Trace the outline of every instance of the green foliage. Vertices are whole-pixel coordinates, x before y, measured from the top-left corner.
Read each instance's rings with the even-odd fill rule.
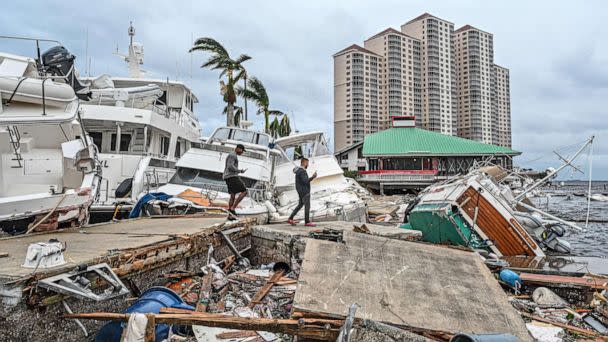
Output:
[[[347,177],[355,179],[358,179],[359,175],[358,171],[355,171],[347,170],[345,171],[344,172],[344,176]]]
[[[239,96],[252,101],[257,105],[258,109],[257,114],[263,114],[265,121],[265,132],[273,135],[273,131],[271,128],[270,117],[271,115],[276,117],[285,115],[282,111],[269,109],[270,105],[269,98],[266,89],[261,81],[254,77],[248,78],[247,87],[248,88],[238,87],[236,91]],[[275,133],[279,134],[279,126],[275,126]],[[279,125],[278,120],[276,125]]]
[[[218,42],[212,38],[204,37],[196,40],[189,52],[198,51],[203,51],[212,54],[201,67],[213,70],[221,70],[219,77],[221,79],[225,77],[225,80],[220,81],[220,88],[223,99],[227,104],[224,112],[227,116],[227,125],[230,126],[236,125],[237,119],[240,120],[240,114],[236,117],[234,111],[237,98],[236,89],[236,85],[239,80],[246,78],[246,71],[242,64],[252,58],[242,53],[237,59],[232,59],[225,48]]]

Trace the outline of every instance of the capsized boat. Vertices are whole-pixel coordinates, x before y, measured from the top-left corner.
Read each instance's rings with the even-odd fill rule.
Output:
[[[534,207],[529,199],[535,190],[555,178],[559,172],[572,163],[593,141],[593,135],[571,158],[559,157],[565,162],[557,169],[550,168],[543,178],[521,189],[517,194],[509,186],[510,171],[494,165],[478,166],[465,175],[457,176],[430,186],[420,193],[406,210],[403,228],[418,230],[423,233],[423,240],[434,243],[445,243],[484,250],[497,256],[544,256],[545,252],[555,254],[568,254],[572,251],[569,242],[563,239],[566,229],[571,228],[582,231],[581,227]]]
[[[244,217],[250,216],[267,217],[272,196],[270,189],[272,162],[274,158],[278,157],[279,152],[270,148],[271,137],[267,134],[236,127],[218,127],[206,141],[202,142],[200,148],[192,148],[185,153],[176,164],[177,170],[175,174],[166,185],[160,187],[158,191],[173,196],[168,201],[168,208],[175,213],[188,213],[228,207],[229,195],[223,176],[226,157],[235,149],[237,144],[245,145],[245,151],[239,158],[239,167],[247,171],[240,176],[247,188],[248,194],[236,209],[238,215]]]
[[[282,157],[276,160],[274,175],[275,210],[271,212],[270,220],[274,222],[281,222],[287,220],[292,211],[298,203],[299,199],[295,186],[294,168],[299,166],[298,158],[303,157],[309,158],[309,165],[307,171],[310,176],[316,171],[318,176],[311,184],[311,208],[310,215],[312,221],[326,221],[337,220],[357,222],[367,222],[367,210],[366,199],[372,198],[370,194],[353,179],[345,177],[343,172],[335,158],[330,152],[323,132],[310,132],[306,133],[296,134],[276,139],[276,148],[282,150]],[[305,211],[301,210],[296,216],[296,220],[302,220]]]
[[[96,148],[85,131],[79,116],[79,97],[67,77],[57,75],[55,71],[61,63],[56,60],[56,51],[68,51],[60,46],[50,49],[36,59],[4,53],[0,53],[0,166],[0,229],[15,234],[32,231],[51,230],[67,225],[80,225],[88,222],[90,206],[98,194],[101,175],[101,170]],[[57,42],[24,38],[18,38],[32,43]]]

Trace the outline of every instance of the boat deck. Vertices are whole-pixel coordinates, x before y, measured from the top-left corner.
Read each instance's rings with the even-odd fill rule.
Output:
[[[74,229],[59,230],[55,232],[34,234],[0,239],[0,252],[8,253],[8,257],[0,258],[0,279],[9,279],[20,278],[31,274],[35,269],[22,267],[28,247],[31,243],[45,242],[51,239],[56,239],[68,246],[64,254],[67,264],[55,267],[55,269],[72,267],[106,255],[110,250],[121,250],[141,247],[167,240],[177,235],[185,235],[197,233],[210,228],[214,225],[225,221],[225,217],[207,217],[181,218],[145,218],[123,221],[116,223],[107,223]]]

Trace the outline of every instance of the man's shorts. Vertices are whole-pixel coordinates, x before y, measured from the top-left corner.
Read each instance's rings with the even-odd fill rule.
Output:
[[[238,177],[232,177],[225,179],[226,185],[227,183],[228,193],[231,194],[237,194],[246,191],[246,187],[240,177],[236,176]]]

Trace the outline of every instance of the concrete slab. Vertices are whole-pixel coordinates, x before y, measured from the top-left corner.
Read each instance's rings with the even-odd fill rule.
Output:
[[[270,240],[275,240],[279,238],[288,241],[292,238],[298,236],[306,237],[310,231],[329,228],[330,229],[346,231],[352,231],[355,225],[359,226],[362,224],[343,221],[329,221],[327,222],[319,222],[316,227],[308,227],[301,225],[292,226],[286,223],[280,224],[274,224],[260,225],[253,227],[252,234],[253,237],[264,238]],[[366,227],[370,230],[371,234],[393,239],[406,240],[417,240],[421,238],[423,234],[419,231],[402,229],[397,227],[365,223]]]
[[[8,279],[17,278],[28,275],[35,270],[21,267],[24,261],[29,243],[44,242],[50,239],[56,239],[67,244],[67,249],[64,254],[67,264],[56,268],[71,267],[105,255],[110,250],[115,250],[135,248],[171,239],[171,235],[194,234],[221,222],[226,222],[225,218],[211,217],[181,218],[145,218],[97,225],[78,229],[60,230],[50,233],[44,233],[0,239],[0,252],[8,253],[8,257],[0,259],[0,278]]]
[[[511,333],[523,341],[532,341],[519,314],[508,302],[507,296],[479,257],[474,253],[418,243],[395,240],[345,231],[345,244],[308,239],[294,303],[295,311],[319,312],[331,315],[345,316],[351,303],[358,303],[357,317],[420,328],[452,332],[487,333]]]

